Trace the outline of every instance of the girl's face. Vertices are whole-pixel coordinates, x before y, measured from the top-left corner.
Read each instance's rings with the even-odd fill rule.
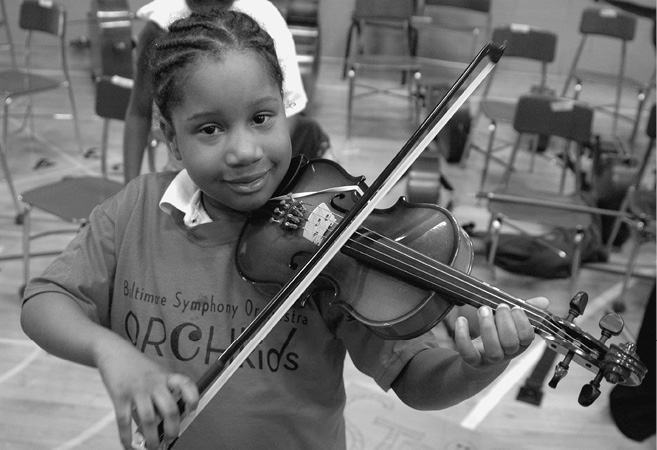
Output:
[[[291,145],[281,92],[269,76],[257,54],[250,50],[244,52],[230,51],[221,62],[210,59],[205,60],[194,66],[191,75],[185,80],[182,95],[183,101],[171,111],[172,124],[165,124],[165,131],[170,148],[176,158],[182,161],[190,176],[203,193],[203,203],[211,218],[216,211],[227,208],[244,212],[259,208],[271,197],[288,169],[291,156]]]

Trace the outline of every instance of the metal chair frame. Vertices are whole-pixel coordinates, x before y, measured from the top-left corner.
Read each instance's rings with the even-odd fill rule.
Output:
[[[6,7],[5,0],[0,0],[0,27],[3,27],[5,31],[5,36],[6,42],[0,43],[0,47],[4,47],[8,49],[10,56],[13,69],[18,66],[17,61],[16,52],[14,44],[13,37],[9,23],[7,19],[7,12]]]
[[[356,97],[377,94],[385,94],[402,95],[409,99],[409,108],[413,103],[415,74],[420,69],[415,56],[415,31],[410,22],[416,11],[415,0],[356,0],[355,7],[348,32],[343,69],[343,76],[348,78],[349,85],[348,90],[347,125],[346,138],[350,139],[352,132],[353,108],[353,102]],[[365,54],[364,34],[367,29],[392,30],[401,30],[407,42],[403,54]],[[383,88],[357,83],[356,78],[362,71],[401,74],[402,78],[400,85]],[[356,92],[356,87],[365,88],[363,92]],[[400,92],[400,88],[404,88],[406,84],[405,92]],[[357,50],[352,54],[352,46]],[[355,35],[355,43],[351,43]]]
[[[9,148],[8,143],[10,108],[13,102],[19,98],[27,97],[28,101],[24,118],[24,124],[29,116],[33,121],[32,104],[32,96],[57,89],[65,88],[68,92],[77,143],[80,153],[83,153],[82,142],[78,119],[78,115],[68,69],[66,45],[66,11],[63,6],[55,2],[44,2],[36,0],[23,0],[20,6],[19,21],[20,28],[26,32],[25,43],[25,63],[23,68],[11,69],[0,71],[0,92],[4,96],[3,117],[2,144],[0,151],[0,160],[16,211],[20,215],[22,209],[13,182],[6,158],[6,153]],[[40,74],[32,68],[31,56],[33,36],[38,33],[56,38],[58,44],[60,64],[62,73],[62,79]]]
[[[422,107],[432,108],[436,102],[436,98],[444,94],[467,66],[476,53],[483,40],[487,39],[491,28],[491,0],[419,0],[417,15],[412,18],[411,24],[417,31],[416,54],[420,69],[416,77],[416,110],[418,117]],[[454,48],[444,56],[435,51],[436,47],[447,47],[453,39],[459,39],[458,49]],[[467,51],[461,51],[465,38],[469,43]]]
[[[603,84],[615,87],[614,101],[611,105],[607,104],[596,105],[596,109],[613,115],[611,135],[617,138],[619,118],[632,123],[632,129],[630,137],[630,143],[634,142],[637,133],[640,116],[646,100],[655,85],[655,70],[647,82],[643,82],[626,76],[625,72],[627,63],[627,48],[629,43],[634,40],[637,20],[635,15],[611,7],[597,8],[593,7],[584,9],[580,22],[579,29],[581,37],[562,90],[561,95],[566,97],[572,85],[572,97],[578,99],[583,91],[584,81]],[[598,70],[581,68],[581,59],[588,42],[596,37],[610,43],[614,41],[618,43],[619,64],[617,73],[608,73]],[[622,93],[624,88],[636,89],[637,93],[637,107],[635,116],[631,117],[620,112]]]
[[[500,188],[491,193],[479,192],[478,197],[488,199],[488,208],[491,213],[488,231],[491,243],[487,261],[494,276],[494,262],[502,226],[506,224],[523,232],[519,227],[506,221],[532,222],[551,227],[557,227],[575,230],[573,242],[573,264],[571,268],[571,287],[575,287],[578,281],[584,232],[593,221],[593,214],[604,212],[598,208],[590,207],[581,196],[580,170],[576,169],[572,192],[565,192],[563,186],[564,169],[560,183],[558,193],[524,187],[518,194],[510,185],[511,165],[509,165],[503,182]],[[527,134],[535,135],[546,134],[563,139],[565,143],[564,151],[575,148],[573,163],[578,168],[583,148],[590,141],[593,118],[593,109],[586,104],[574,100],[545,95],[528,94],[520,97],[515,112],[513,126],[518,133],[514,153],[517,151],[521,137]]]
[[[626,308],[624,299],[630,280],[633,276],[640,247],[644,242],[654,241],[656,237],[655,224],[655,185],[650,189],[643,188],[643,178],[651,160],[655,148],[656,130],[656,108],[654,104],[650,111],[646,132],[649,140],[634,180],[625,194],[619,210],[629,213],[632,217],[619,217],[615,220],[606,245],[606,249],[609,255],[623,222],[628,224],[630,229],[630,247],[620,295],[613,305],[615,312],[621,312]],[[647,210],[643,204],[652,201],[652,210]]]
[[[480,190],[484,188],[491,160],[496,161],[509,168],[513,162],[508,162],[496,157],[494,153],[511,145],[506,141],[496,146],[496,134],[498,126],[503,123],[512,124],[518,98],[496,98],[492,96],[493,89],[500,76],[500,70],[497,66],[489,76],[482,95],[464,150],[464,158],[468,157],[473,148],[484,153],[485,160],[480,181]],[[538,65],[539,83],[522,92],[518,92],[518,96],[530,93],[543,94],[551,92],[547,82],[549,64],[553,62],[555,58],[557,45],[557,36],[554,32],[524,24],[510,24],[497,27],[493,30],[492,41],[499,45],[506,43],[503,59],[508,61],[533,63]],[[474,143],[474,134],[483,116],[490,121],[488,128],[488,136],[486,148],[481,148]]]

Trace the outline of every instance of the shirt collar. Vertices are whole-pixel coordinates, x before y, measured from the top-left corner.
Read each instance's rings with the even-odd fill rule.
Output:
[[[174,209],[181,211],[184,215],[183,221],[186,226],[190,228],[201,224],[213,222],[203,206],[201,200],[201,191],[192,180],[186,169],[182,169],[176,176],[167,188],[160,201],[159,206],[161,210],[170,215]]]

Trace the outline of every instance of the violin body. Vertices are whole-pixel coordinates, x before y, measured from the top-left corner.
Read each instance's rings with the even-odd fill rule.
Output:
[[[412,204],[402,198],[389,209],[378,209],[365,220],[363,226],[313,283],[301,301],[318,292],[327,291],[332,294],[330,304],[345,309],[352,316],[384,338],[406,339],[423,333],[442,320],[455,304],[455,300],[438,293],[406,263],[404,269],[390,259],[408,258],[413,260],[420,257],[452,266],[462,272],[469,272],[472,265],[472,250],[469,238],[446,209],[430,204]],[[365,189],[363,179],[350,176],[342,167],[329,160],[314,160],[301,170],[292,187],[295,193],[303,193],[299,200],[272,201],[252,215],[243,230],[237,250],[237,267],[244,278],[276,292],[307,262],[323,239],[358,198],[358,189]],[[346,187],[344,192],[331,190],[337,186]]]

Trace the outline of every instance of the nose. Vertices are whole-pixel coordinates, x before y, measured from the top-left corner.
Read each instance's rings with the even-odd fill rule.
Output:
[[[228,145],[228,150],[226,153],[226,161],[228,165],[236,166],[252,164],[262,158],[263,154],[262,146],[260,140],[254,132],[247,129],[241,128],[233,130],[230,134]]]

